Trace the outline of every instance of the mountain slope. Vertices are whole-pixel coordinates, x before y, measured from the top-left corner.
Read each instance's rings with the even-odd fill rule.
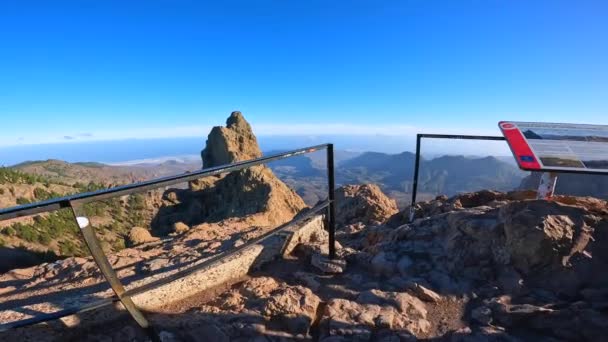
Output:
[[[178,162],[170,160],[158,163],[144,163],[129,165],[124,165],[116,166],[93,162],[83,163],[70,163],[63,161],[50,159],[45,161],[34,161],[18,164],[11,168],[30,174],[34,174],[46,177],[51,181],[68,184],[85,183],[94,182],[94,183],[110,185],[125,184],[170,175],[182,173],[200,168],[200,163],[184,162]]]

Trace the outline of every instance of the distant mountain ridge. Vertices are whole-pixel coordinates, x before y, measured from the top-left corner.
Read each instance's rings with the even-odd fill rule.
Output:
[[[420,200],[427,199],[441,194],[454,195],[458,193],[488,189],[507,191],[516,189],[527,173],[520,171],[513,163],[494,157],[443,156],[430,159],[421,158],[420,165],[419,186]],[[375,183],[379,185],[382,190],[398,201],[401,207],[408,203],[414,174],[415,154],[410,152],[404,152],[397,154],[389,154],[378,152],[365,152],[350,158],[346,158],[336,161],[336,185]],[[281,160],[270,164],[272,170],[294,188],[309,204],[326,197],[326,180],[324,155],[315,153],[315,157],[308,155]],[[318,160],[314,164],[311,160]]]
[[[42,161],[30,161],[18,164],[11,168],[30,174],[34,174],[46,177],[52,181],[69,184],[94,182],[95,183],[110,185],[124,184],[151,179],[164,176],[183,173],[189,171],[200,168],[200,162],[195,163],[166,161],[160,163],[120,165],[110,165],[97,162],[81,162],[71,163],[59,160],[51,159]]]

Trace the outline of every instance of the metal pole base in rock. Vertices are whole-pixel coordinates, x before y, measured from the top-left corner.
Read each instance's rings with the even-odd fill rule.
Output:
[[[551,200],[554,194],[557,178],[557,174],[552,172],[544,172],[541,177],[537,193],[537,199],[547,200]]]
[[[412,204],[410,207],[409,213],[409,217],[408,218],[410,223],[414,221],[415,215],[415,206]]]

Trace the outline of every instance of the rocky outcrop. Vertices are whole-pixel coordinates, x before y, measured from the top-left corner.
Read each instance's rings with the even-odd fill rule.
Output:
[[[348,338],[359,338],[363,340],[371,340],[373,331],[384,329],[392,330],[403,336],[410,337],[428,332],[430,328],[430,322],[426,320],[427,312],[425,305],[417,298],[406,293],[392,292],[385,292],[377,290],[371,290],[360,293],[354,301],[342,299],[332,299],[326,307],[322,322],[326,325],[330,335],[344,336]]]
[[[184,281],[175,287],[182,295],[199,281],[221,287],[239,269],[240,282],[225,287],[216,294],[190,292],[176,314],[158,314],[153,318],[173,340],[205,341],[209,334],[221,341],[267,339],[270,335],[293,340],[314,338],[320,341],[389,341],[443,338],[456,341],[485,340],[511,341],[548,339],[589,341],[602,340],[608,321],[608,275],[608,203],[590,198],[557,197],[551,202],[532,199],[528,193],[503,193],[484,191],[449,198],[443,197],[416,205],[419,215],[413,223],[392,227],[375,218],[389,216],[361,213],[363,219],[346,225],[337,231],[338,245],[336,261],[327,259],[327,233],[321,229],[321,219],[317,218],[317,228],[292,239],[281,252],[284,258],[274,261],[257,249],[247,260],[267,260],[264,268],[241,268],[242,261],[228,258],[224,266],[193,280]],[[170,244],[127,249],[110,259],[122,279],[152,275],[192,262],[201,256],[212,257],[266,231],[262,226],[246,231],[250,226],[244,221],[227,221],[215,223],[175,225],[181,232]],[[103,280],[92,261],[85,259],[68,259],[62,262],[12,273],[0,279],[14,284],[3,295],[14,300],[20,295],[15,289],[35,286],[43,282],[53,291],[73,283],[95,284]],[[151,291],[145,300],[136,296],[137,304],[148,309],[160,307],[175,295],[169,291]],[[352,202],[368,204],[366,191],[359,191],[364,198]],[[180,204],[180,198],[167,194],[167,201]],[[120,325],[113,334],[125,334],[124,327]],[[42,307],[32,306],[27,309],[40,311]]]
[[[208,168],[261,157],[262,155],[258,145],[257,140],[250,125],[245,119],[241,112],[237,111],[231,113],[226,122],[226,127],[215,126],[208,135],[205,148],[201,153],[204,168]]]
[[[444,195],[437,196],[434,200],[416,203],[413,208],[414,212],[414,218],[421,218],[428,217],[464,208],[471,208],[489,205],[497,205],[504,204],[508,201],[531,199],[535,199],[537,194],[533,191],[516,191],[505,193],[489,190],[482,190],[477,192],[461,194],[450,198]],[[388,224],[393,227],[397,227],[409,222],[409,217],[411,206],[408,206],[402,211],[394,215],[389,219]]]
[[[379,226],[372,229],[345,229],[341,234],[341,244],[361,251],[354,260],[384,281],[403,289],[429,303],[442,302],[446,296],[472,296],[470,318],[473,329],[466,336],[485,336],[492,333],[508,340],[510,330],[521,332],[522,326],[526,332],[519,337],[546,336],[569,340],[599,340],[608,317],[604,309],[608,299],[608,292],[600,290],[608,284],[608,277],[604,271],[608,265],[608,202],[595,199],[558,196],[551,202],[531,199],[530,192],[504,193],[485,191],[450,198],[442,197],[416,205],[417,219],[412,223],[397,227]],[[452,336],[460,338],[464,330]]]
[[[377,185],[371,184],[365,184],[363,185],[346,185],[336,190],[337,215],[336,220],[339,225],[350,224],[358,222],[366,224],[381,224],[386,222],[390,217],[398,212],[397,203],[385,195]]]
[[[245,222],[250,225],[276,226],[289,221],[306,206],[302,199],[291,189],[275,176],[266,165],[259,165],[224,175],[213,177],[206,177],[189,183],[189,189],[171,189],[165,193],[164,202],[153,224],[155,230],[162,232],[172,232],[176,223],[180,222],[192,227],[205,222],[218,222],[226,220]],[[252,129],[240,112],[233,112],[228,119],[225,127],[214,127],[208,137],[205,149],[201,153],[204,167],[212,167],[260,157],[262,154]]]

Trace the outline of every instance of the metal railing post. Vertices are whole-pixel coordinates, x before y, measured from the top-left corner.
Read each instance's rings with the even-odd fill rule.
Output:
[[[334,160],[334,151],[333,144],[328,144],[327,149],[327,160],[328,182],[328,193],[329,205],[327,211],[327,223],[329,235],[329,258],[334,259],[336,255],[335,232],[335,183]]]
[[[420,152],[421,146],[420,148],[421,142],[421,135],[417,133],[416,144],[416,151],[415,162],[414,177],[412,185],[412,196],[410,206],[409,218],[409,222],[413,221],[415,214],[415,206],[417,194],[417,190],[419,174]]]
[[[101,247],[98,239],[89,220],[84,214],[82,207],[79,203],[70,201],[70,205],[74,218],[81,232],[85,242],[96,264],[106,280],[120,301],[128,312],[137,323],[149,336],[155,342],[160,340],[153,328],[143,314],[134,303],[131,298],[126,292],[115,271],[112,267]]]

